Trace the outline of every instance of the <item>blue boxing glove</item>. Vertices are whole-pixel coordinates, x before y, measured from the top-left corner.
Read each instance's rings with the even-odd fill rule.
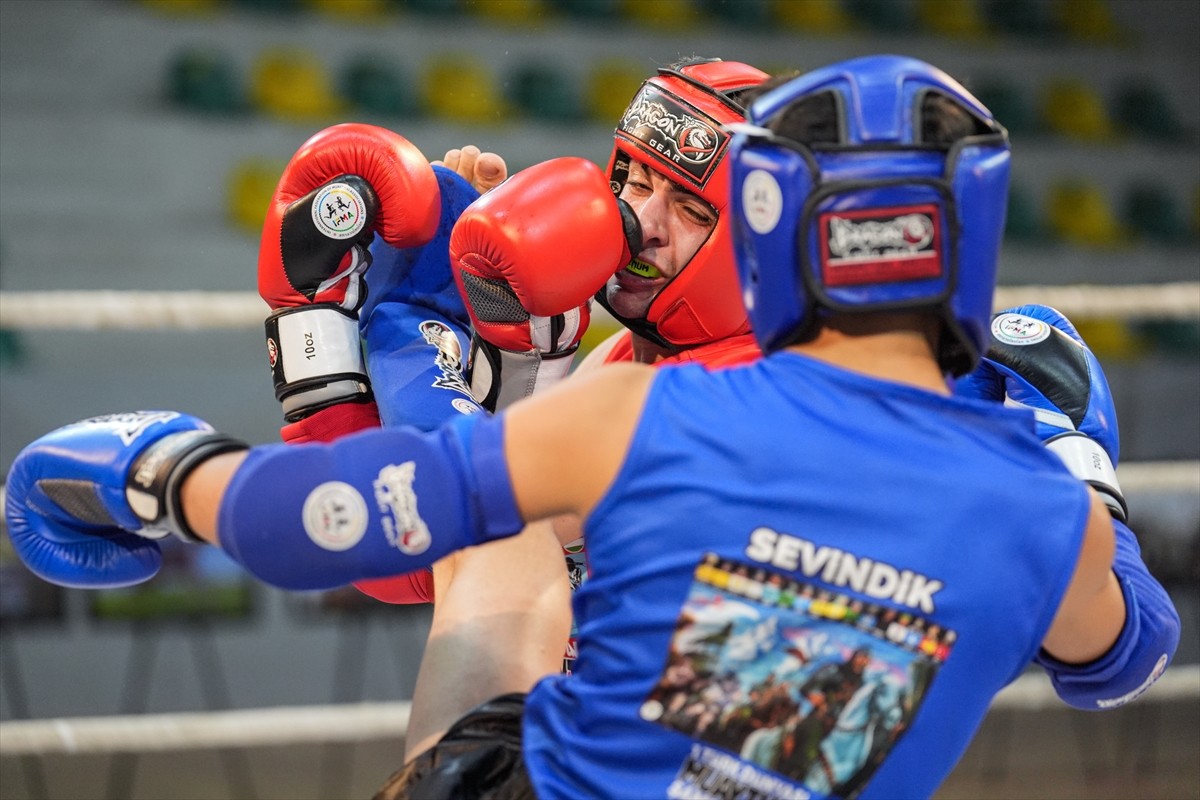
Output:
[[[1039,437],[1060,456],[1072,473],[1096,489],[1113,515],[1115,550],[1112,569],[1121,585],[1127,617],[1117,641],[1103,657],[1086,664],[1065,664],[1042,650],[1035,660],[1046,669],[1059,696],[1073,707],[1088,710],[1115,708],[1140,696],[1164,673],[1179,643],[1180,617],[1163,587],[1146,569],[1135,535],[1124,523],[1128,511],[1114,471],[1119,455],[1117,422],[1111,394],[1100,365],[1067,318],[1054,309],[1040,305],[1025,305],[996,314],[992,322],[992,344],[978,368],[955,385],[956,395],[1033,408]]]
[[[992,320],[992,343],[977,369],[957,382],[954,392],[960,396],[994,400],[1034,410],[1038,434],[1048,448],[1057,454],[1075,476],[1091,485],[1099,493],[1116,519],[1127,520],[1127,507],[1114,469],[1120,455],[1116,413],[1109,387],[1100,364],[1067,318],[1058,311],[1045,305],[1024,305],[998,313]]]
[[[188,541],[200,542],[181,515],[178,492],[185,477],[201,462],[217,454],[243,449],[247,446],[212,429],[207,423],[183,413],[164,411],[143,411],[97,417],[59,428],[29,445],[16,458],[7,477],[5,515],[15,552],[34,573],[53,584],[82,588],[113,588],[147,580],[157,572],[162,559],[156,540],[172,533]]]

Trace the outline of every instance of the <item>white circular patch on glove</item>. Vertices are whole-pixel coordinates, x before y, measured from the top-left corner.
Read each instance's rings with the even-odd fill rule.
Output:
[[[1020,346],[1036,344],[1050,337],[1051,329],[1048,324],[1040,320],[1014,313],[1004,313],[993,319],[991,329],[994,338],[1005,344]]]
[[[314,198],[311,209],[313,223],[319,231],[329,238],[341,240],[355,237],[363,230],[366,220],[366,213],[364,200],[354,188],[345,183],[332,183],[322,188]]]
[[[336,552],[350,549],[362,539],[367,528],[368,510],[364,499],[354,487],[344,482],[330,481],[320,485],[311,491],[303,506],[302,517],[305,530],[311,540],[323,549]]]
[[[764,170],[758,169],[750,172],[745,178],[742,188],[742,202],[743,214],[747,222],[756,233],[767,234],[774,230],[780,220],[783,202],[781,189],[774,176]]]

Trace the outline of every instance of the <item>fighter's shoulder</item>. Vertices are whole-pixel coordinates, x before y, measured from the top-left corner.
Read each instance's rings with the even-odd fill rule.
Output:
[[[624,328],[612,334],[595,346],[575,368],[574,373],[579,374],[585,374],[604,364],[631,361],[632,355],[630,333]]]

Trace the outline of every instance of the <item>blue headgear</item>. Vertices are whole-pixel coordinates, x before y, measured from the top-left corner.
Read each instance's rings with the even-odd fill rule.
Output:
[[[1010,154],[1007,133],[982,104],[945,73],[921,61],[898,56],[873,56],[844,62],[798,77],[756,99],[744,124],[730,126],[736,133],[731,143],[733,236],[745,301],[755,336],[766,353],[814,336],[822,314],[837,312],[930,309],[940,311],[945,323],[937,354],[944,370],[955,375],[970,371],[986,348],[1007,199]],[[838,125],[816,141],[798,142],[774,132],[782,115],[797,102],[811,98],[833,110]],[[922,142],[926,100],[931,93],[942,96],[974,118],[975,132],[952,142]]]

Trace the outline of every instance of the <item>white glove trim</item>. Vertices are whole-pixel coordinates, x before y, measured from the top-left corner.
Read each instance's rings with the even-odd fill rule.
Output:
[[[353,374],[360,375],[365,381],[367,374],[362,353],[357,319],[327,305],[300,308],[302,309],[278,317],[278,348],[286,383],[290,384],[322,376]]]
[[[1071,432],[1046,440],[1045,446],[1062,460],[1072,475],[1089,484],[1098,491],[1114,516],[1123,521],[1127,518],[1127,511],[1115,468],[1108,454],[1099,444],[1082,433]]]
[[[517,401],[554,385],[569,374],[577,347],[555,355],[544,355],[536,350],[521,352],[502,350],[474,335],[472,342],[470,385],[472,394],[478,402],[490,411],[497,412]],[[489,401],[494,398],[494,405]]]
[[[1006,397],[1004,403],[1005,407],[1027,409],[1033,412],[1038,422],[1068,431],[1076,431],[1075,426],[1068,415],[1055,411],[1025,404]]]

